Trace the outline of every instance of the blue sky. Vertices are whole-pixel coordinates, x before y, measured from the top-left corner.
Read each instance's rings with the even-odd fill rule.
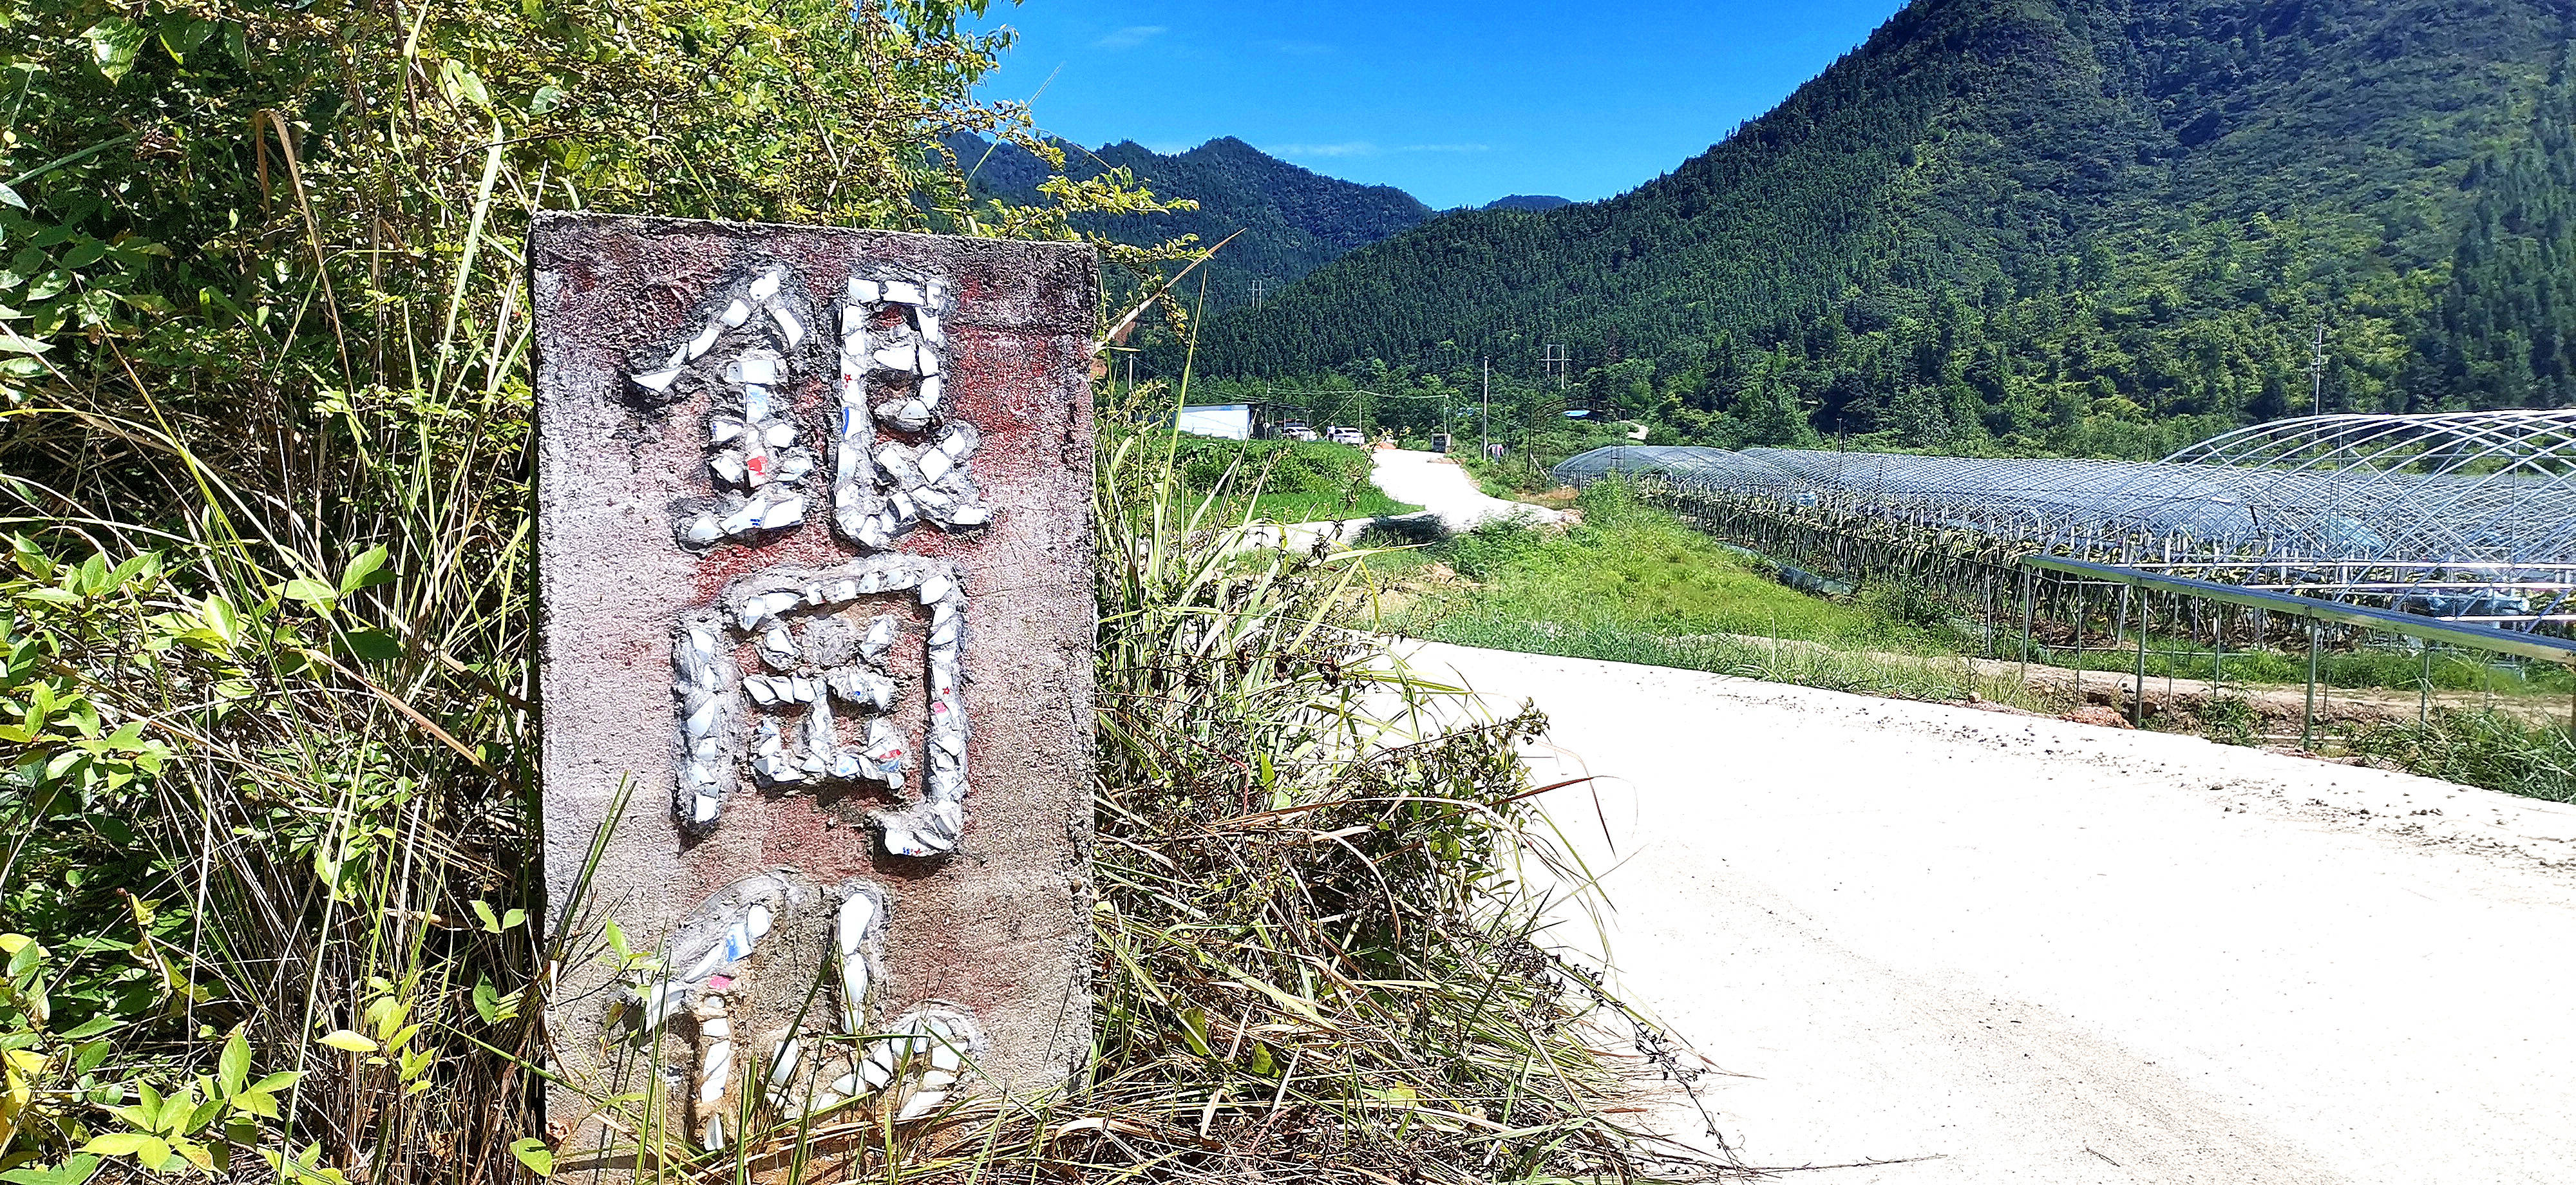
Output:
[[[1893,14],[1900,0],[1731,0],[1582,5],[1456,0],[1031,0],[996,6],[986,24],[1017,28],[1021,41],[988,86],[987,98],[1029,100],[1045,130],[1091,146],[1128,139],[1171,153],[1227,134],[1327,175],[1399,186],[1437,208],[1482,203],[1512,193],[1556,194],[1584,201],[1626,191],[1704,150],[1739,122],[1759,115]]]

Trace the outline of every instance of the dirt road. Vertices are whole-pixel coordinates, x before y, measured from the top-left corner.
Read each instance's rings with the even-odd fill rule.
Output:
[[[1436,453],[1396,449],[1378,449],[1373,452],[1372,481],[1395,500],[1423,506],[1426,513],[1437,518],[1444,532],[1453,534],[1471,530],[1485,522],[1517,518],[1536,524],[1562,521],[1564,512],[1487,496],[1467,472],[1445,456]]]
[[[2576,1181],[2576,836],[2576,808],[2198,741],[1618,664],[1426,646],[1415,661],[1506,699],[1534,698],[1551,713],[1562,753],[1541,755],[1541,778],[1592,773],[1600,782],[1551,796],[1552,815],[1605,874],[1617,981],[1729,1074],[1701,1080],[1720,1129],[1754,1165],[1886,1163],[1798,1175],[1820,1183],[2360,1182],[2417,1185]],[[1662,1124],[1680,1136],[1700,1130],[1697,1114],[1676,1104]],[[1589,946],[1589,921],[1570,916],[1558,937]]]

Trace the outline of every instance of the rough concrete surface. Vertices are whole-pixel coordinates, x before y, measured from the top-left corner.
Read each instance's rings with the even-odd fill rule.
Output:
[[[1550,814],[1604,876],[1615,979],[1717,1066],[1699,1085],[1719,1130],[1756,1166],[1847,1165],[1789,1179],[1858,1183],[2358,1182],[2427,1185],[2576,1181],[2576,807],[2206,742],[1613,663],[1423,646],[1415,662],[1511,704],[1533,697],[1552,717],[1556,750],[1538,755],[1540,782],[1591,774],[1596,783],[1552,792]],[[1556,936],[1579,949],[1595,944],[1592,920],[1569,908]],[[1660,1117],[1674,1135],[1699,1136],[1700,1115],[1676,1099]]]
[[[555,215],[541,216],[532,237],[537,327],[546,869],[558,925],[581,937],[609,918],[649,951],[706,895],[746,875],[790,867],[824,885],[865,876],[887,897],[879,1014],[940,1000],[972,1008],[990,1042],[979,1067],[990,1087],[1033,1090],[1062,1083],[1089,1045],[1089,852],[1093,629],[1089,359],[1097,264],[1088,248],[797,227]],[[790,267],[791,295],[820,310],[834,307],[854,266],[896,266],[943,277],[954,288],[949,397],[985,440],[973,468],[995,517],[989,530],[951,535],[924,527],[895,548],[954,561],[967,594],[964,694],[973,725],[972,790],[961,852],[939,861],[886,856],[865,824],[867,808],[898,805],[922,780],[895,795],[742,787],[727,800],[721,825],[701,841],[684,838],[673,818],[675,622],[743,574],[789,565],[841,564],[856,553],[830,534],[828,505],[791,533],[756,548],[722,544],[700,559],[674,544],[674,503],[707,493],[707,387],[668,407],[649,406],[625,382],[632,350],[688,340],[723,286],[776,263]],[[565,962],[549,1016],[555,1053],[568,1079],[610,1090],[643,1090],[658,1060],[666,1085],[686,1078],[688,1057],[669,1042],[640,1057],[602,1026],[621,985],[583,948]],[[806,341],[785,394],[807,439],[830,437],[834,335],[828,324]],[[549,1122],[575,1157],[599,1136],[577,1091],[554,1091]],[[577,917],[566,917],[594,836],[624,782],[634,787]],[[922,701],[916,689],[896,717],[918,738]],[[808,931],[785,954],[815,963]]]

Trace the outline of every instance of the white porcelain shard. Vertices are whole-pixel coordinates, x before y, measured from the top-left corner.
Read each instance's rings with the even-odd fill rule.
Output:
[[[774,306],[769,310],[774,321],[778,325],[786,343],[791,348],[798,346],[806,335],[806,329],[799,319],[785,309]]]
[[[772,1089],[780,1088],[793,1081],[801,1062],[801,1048],[799,1040],[790,1036],[778,1049],[765,1082]]]
[[[683,537],[689,544],[704,546],[722,539],[725,533],[719,520],[712,514],[702,514],[692,518],[683,531]]]
[[[719,316],[720,322],[727,328],[739,327],[748,319],[752,311],[752,305],[743,299],[734,299]]]
[[[864,893],[854,893],[838,907],[835,920],[836,941],[841,955],[846,958],[859,954],[869,930],[875,923],[877,909],[875,901]]]
[[[772,267],[754,280],[748,291],[749,298],[754,301],[765,301],[778,294],[783,284],[786,270],[782,267]]]
[[[737,536],[747,534],[758,528],[763,515],[769,509],[764,499],[754,498],[741,509],[722,521],[721,525],[727,534]]]
[[[721,804],[717,797],[705,794],[694,795],[692,810],[692,821],[700,826],[710,823],[718,817]]]
[[[925,579],[918,589],[918,601],[924,605],[933,605],[946,599],[954,586],[950,577],[943,573],[933,573]]]
[[[951,514],[950,525],[957,527],[978,527],[988,524],[991,520],[990,510],[981,507],[961,506]]]
[[[925,303],[925,295],[921,287],[914,283],[902,281],[888,281],[883,286],[883,302],[888,303],[911,305],[919,305]]]
[[[792,668],[802,657],[792,633],[785,624],[773,621],[763,633],[757,647],[762,658],[772,666],[781,670]]]
[[[667,393],[677,380],[685,371],[685,367],[675,367],[651,373],[630,375],[630,380],[639,387],[656,394]]]
[[[689,342],[685,348],[687,359],[693,361],[707,353],[719,338],[724,328],[719,320],[710,319],[700,334]]]
[[[933,449],[927,451],[922,455],[918,467],[926,482],[936,482],[953,468],[953,460],[944,450]]]
[[[920,360],[920,352],[916,344],[908,341],[880,347],[873,351],[871,358],[875,366],[879,369],[905,374],[916,373]]]
[[[890,615],[881,615],[872,619],[861,644],[861,652],[864,659],[873,665],[882,665],[895,639],[898,627],[895,618]]]
[[[848,282],[849,299],[855,302],[870,304],[882,303],[884,299],[882,286],[876,281],[853,277]]]
[[[768,507],[759,517],[759,526],[764,529],[775,529],[795,525],[803,521],[807,500],[801,496],[789,496]]]

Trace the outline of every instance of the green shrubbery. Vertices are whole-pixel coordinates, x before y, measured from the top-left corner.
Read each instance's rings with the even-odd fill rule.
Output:
[[[1372,482],[1372,456],[1368,449],[1325,442],[1262,440],[1245,442],[1182,436],[1175,455],[1185,488],[1203,493],[1223,487],[1228,491],[1221,520],[1240,520],[1246,515],[1262,521],[1286,523],[1385,517],[1421,509],[1394,501]]]
[[[1201,491],[1214,489],[1228,473],[1239,465],[1247,483],[1258,482],[1265,493],[1286,494],[1340,493],[1369,480],[1372,466],[1368,450],[1334,443],[1273,440],[1237,441],[1184,436],[1179,446],[1179,463],[1188,488]]]

